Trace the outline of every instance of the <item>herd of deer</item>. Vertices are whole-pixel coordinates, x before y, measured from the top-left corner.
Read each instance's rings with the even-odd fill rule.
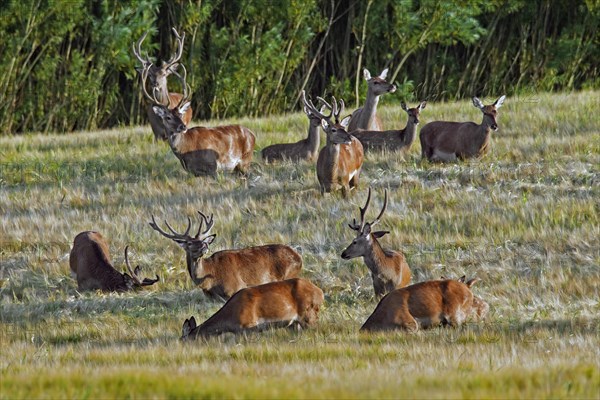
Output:
[[[308,280],[299,277],[302,266],[302,257],[288,245],[275,244],[219,251],[205,258],[216,236],[210,233],[215,220],[198,211],[200,222],[195,235],[191,236],[192,221],[188,216],[186,232],[179,233],[165,221],[168,231],[163,230],[152,215],[150,226],[163,236],[174,241],[185,251],[188,272],[193,282],[210,298],[226,301],[222,308],[199,326],[193,317],[184,321],[182,339],[282,326],[308,327],[315,324],[324,299],[323,291]],[[409,115],[405,129],[383,131],[376,110],[380,95],[395,92],[396,86],[386,81],[387,69],[374,78],[365,68],[364,76],[368,84],[367,98],[364,106],[343,118],[344,102],[333,97],[331,103],[318,96],[319,109],[302,91],[303,109],[309,119],[308,137],[296,143],[277,144],[263,148],[262,155],[266,163],[287,159],[315,161],[321,192],[329,192],[340,186],[344,195],[357,186],[365,151],[380,149],[407,152],[415,138],[420,112],[427,106],[425,101],[410,109],[402,102],[402,109]],[[357,233],[352,242],[340,255],[346,260],[362,256],[371,274],[375,295],[381,301],[361,329],[366,331],[396,329],[414,331],[441,325],[457,326],[469,319],[477,321],[486,317],[489,307],[486,302],[472,294],[471,288],[478,279],[447,279],[431,280],[410,285],[411,272],[403,252],[384,249],[378,240],[389,231],[371,231],[386,211],[388,200],[387,189],[381,211],[371,223],[365,219],[372,195],[369,188],[365,205],[360,208],[360,223],[354,219],[348,226]],[[255,137],[252,131],[239,125],[188,128],[192,113],[185,67],[180,62],[185,34],[180,36],[174,28],[178,51],[158,68],[140,49],[146,35],[133,45],[134,53],[141,63],[142,90],[149,102],[148,115],[155,138],[166,140],[186,170],[196,175],[213,175],[219,170],[246,171],[252,159]],[[497,109],[503,105],[505,95],[491,105],[485,105],[475,96],[472,103],[483,112],[482,124],[436,121],[425,125],[420,132],[422,157],[434,161],[450,161],[480,156],[487,151],[491,128],[497,130]],[[133,270],[129,264],[127,246],[125,250],[125,262],[129,273],[120,273],[112,266],[107,243],[99,232],[87,231],[76,235],[70,257],[70,267],[80,290],[124,291],[156,283],[160,279],[140,279],[138,266]],[[184,94],[170,93],[167,89],[167,78],[171,73],[180,79]],[[326,146],[320,150],[319,125],[326,134]]]

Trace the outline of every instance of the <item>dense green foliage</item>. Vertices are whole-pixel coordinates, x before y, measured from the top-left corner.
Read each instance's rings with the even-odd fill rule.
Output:
[[[217,118],[246,115],[255,116],[296,110],[299,91],[304,88],[313,94],[332,92],[354,106],[365,94],[361,70],[366,67],[376,74],[388,65],[393,79],[401,85],[401,91],[390,102],[406,99],[454,99],[476,95],[521,94],[536,90],[556,90],[598,87],[599,72],[596,60],[600,59],[598,30],[600,18],[600,7],[595,0],[564,1],[482,0],[451,2],[401,0],[353,1],[329,0],[204,0],[189,1],[147,0],[71,0],[67,1],[11,0],[0,4],[0,121],[3,134],[30,131],[66,131],[144,122],[146,118],[135,70],[136,61],[130,45],[146,31],[152,32],[145,45],[150,54],[160,59],[168,57],[174,44],[170,29],[173,25],[186,33],[184,60],[192,89],[195,118]]]

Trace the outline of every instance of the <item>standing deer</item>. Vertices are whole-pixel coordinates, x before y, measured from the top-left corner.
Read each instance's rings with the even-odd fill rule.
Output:
[[[125,247],[125,261],[129,274],[118,272],[111,263],[108,245],[104,238],[99,232],[91,231],[85,231],[78,234],[75,238],[69,259],[71,274],[77,281],[79,290],[126,291],[139,287],[152,285],[159,280],[158,274],[155,279],[143,278],[143,280],[139,278],[140,267],[137,265],[134,271],[130,265],[128,259],[128,246]]]
[[[435,327],[441,325],[459,326],[471,316],[477,317],[477,309],[481,303],[477,301],[474,305],[474,297],[470,289],[479,279],[471,279],[465,283],[458,280],[435,280],[417,283],[404,288],[393,290],[381,300],[374,311],[361,328],[362,331],[376,331],[398,329],[413,331]]]
[[[160,119],[167,135],[169,144],[173,152],[180,161],[184,169],[197,176],[209,175],[215,177],[217,170],[234,170],[244,174],[252,160],[255,141],[255,134],[249,129],[239,125],[230,125],[211,128],[205,127],[193,127],[188,129],[180,117],[189,107],[188,95],[189,91],[186,81],[186,70],[182,64],[184,72],[180,77],[184,91],[184,96],[173,110],[159,103],[157,97],[149,95],[145,87],[145,80],[148,75],[147,69],[143,73],[142,78],[144,82],[143,92],[152,104],[152,109]]]
[[[414,140],[419,122],[419,117],[420,113],[426,106],[426,102],[422,101],[417,107],[409,109],[403,101],[400,106],[409,115],[405,129],[381,131],[365,130],[361,129],[349,132],[360,141],[364,148],[365,152],[377,150],[401,151],[404,155],[408,152]]]
[[[303,107],[304,113],[308,116],[309,122],[308,137],[295,143],[288,143],[276,144],[265,147],[262,151],[262,158],[266,163],[287,159],[294,161],[301,161],[303,160],[312,161],[316,160],[320,144],[319,128],[321,123],[321,118],[317,115],[313,114],[306,106]],[[302,91],[302,96],[305,97],[305,91]]]
[[[341,186],[343,196],[346,197],[351,188],[357,187],[364,157],[362,145],[356,138],[347,133],[346,129],[349,116],[340,122],[339,117],[344,108],[344,101],[340,101],[339,107],[334,96],[332,106],[323,99],[319,98],[331,111],[327,117],[317,110],[313,104],[303,94],[303,103],[309,111],[320,118],[322,127],[326,134],[327,138],[326,144],[319,153],[317,161],[317,176],[319,181],[321,194],[330,192],[338,186]],[[332,115],[335,119],[335,123],[330,120]]]
[[[422,158],[426,158],[430,161],[436,161],[447,162],[472,158],[479,158],[487,152],[490,138],[490,128],[497,132],[498,126],[496,121],[497,115],[497,110],[502,106],[505,99],[504,94],[491,105],[485,105],[476,97],[472,97],[473,105],[481,110],[483,114],[483,119],[480,125],[473,122],[458,122],[436,121],[428,123],[421,129],[420,138],[422,153]]]
[[[386,210],[388,198],[386,190],[382,209],[376,219],[371,222],[365,222],[365,217],[371,198],[371,190],[369,187],[368,196],[364,208],[359,207],[361,219],[359,225],[354,218],[349,227],[353,230],[357,232],[357,236],[347,248],[342,252],[341,257],[346,260],[358,257],[363,257],[365,263],[371,272],[375,295],[380,298],[394,289],[404,287],[410,283],[411,273],[405,257],[402,252],[383,249],[378,240],[378,239],[390,232],[386,231],[380,231],[372,232],[372,227],[378,223]]]
[[[275,281],[283,280],[297,277],[302,267],[302,257],[290,247],[282,244],[272,244],[235,250],[225,250],[214,253],[209,257],[203,258],[208,251],[209,245],[214,241],[216,234],[208,235],[214,224],[213,217],[208,218],[198,210],[201,219],[196,236],[190,236],[191,221],[188,216],[188,227],[184,233],[177,233],[166,221],[165,224],[171,233],[167,233],[158,226],[153,215],[150,226],[165,237],[174,240],[186,253],[187,269],[195,285],[199,286],[209,297],[216,299],[228,299],[239,290],[249,286],[253,286]],[[206,229],[201,233],[203,223],[206,223]]]
[[[181,101],[184,96],[180,93],[168,92],[167,79],[170,74],[178,76],[177,69],[182,55],[185,32],[180,36],[174,27],[172,29],[176,37],[177,49],[168,61],[163,61],[160,67],[154,64],[150,59],[147,53],[145,57],[142,57],[141,45],[148,34],[148,31],[143,35],[138,42],[132,45],[134,54],[138,60],[142,63],[142,67],[137,71],[141,72],[146,71],[151,89],[151,93],[155,94],[156,98],[160,104],[174,110]],[[167,134],[161,120],[156,114],[152,108],[152,104],[147,104],[147,114],[156,140],[157,139],[166,140]],[[182,110],[180,116],[186,125],[191,121],[192,115],[192,108],[188,107]],[[142,84],[146,85],[145,80]]]
[[[386,93],[394,93],[397,89],[394,84],[389,83],[385,80],[388,72],[388,68],[384,69],[379,76],[372,77],[369,71],[365,68],[363,72],[364,78],[367,82],[368,86],[367,97],[364,106],[356,110],[352,113],[350,122],[347,131],[352,132],[358,129],[362,129],[378,131],[382,131],[382,125],[381,121],[376,115],[376,111],[380,96]]]
[[[182,331],[182,340],[202,338],[227,332],[237,333],[249,330],[255,330],[259,331],[271,327],[281,327],[292,326],[295,322],[302,328],[313,326],[318,320],[319,310],[324,300],[323,291],[308,280],[299,278],[268,283],[257,286],[241,289],[230,298],[223,307],[198,327],[194,317],[185,320]]]

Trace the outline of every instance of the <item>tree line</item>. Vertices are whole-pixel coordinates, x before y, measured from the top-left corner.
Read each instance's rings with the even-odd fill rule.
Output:
[[[302,89],[313,95],[334,94],[352,108],[364,100],[366,90],[361,73],[365,67],[374,75],[389,67],[388,77],[398,85],[400,92],[385,101],[451,100],[474,96],[523,95],[536,92],[599,88],[599,47],[600,3],[596,0],[468,0],[445,2],[430,0],[21,0],[10,0],[0,6],[0,122],[4,134],[37,131],[68,131],[147,123],[144,102],[131,45],[149,30],[144,46],[150,56],[160,60],[169,59],[175,43],[170,27],[186,33],[183,62],[187,68],[195,119],[267,115],[299,110],[299,95]],[[179,82],[172,80],[170,90],[179,91]]]

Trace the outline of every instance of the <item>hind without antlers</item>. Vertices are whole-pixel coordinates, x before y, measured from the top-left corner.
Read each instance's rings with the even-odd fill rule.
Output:
[[[299,254],[289,246],[278,244],[272,244],[235,250],[225,250],[217,252],[208,257],[203,257],[208,253],[210,244],[215,240],[216,234],[209,234],[214,225],[214,219],[212,215],[208,217],[199,210],[200,224],[194,237],[189,235],[192,226],[191,219],[187,217],[188,223],[185,233],[179,233],[173,229],[169,223],[164,221],[170,233],[160,228],[152,215],[151,227],[165,237],[175,241],[186,253],[186,262],[189,274],[195,284],[201,288],[208,296],[217,299],[228,299],[240,289],[250,286],[297,277],[302,267],[302,260]],[[207,226],[202,230],[203,223]]]
[[[347,260],[358,257],[363,257],[365,263],[369,269],[372,277],[375,295],[379,298],[383,296],[394,289],[406,286],[410,281],[411,273],[405,257],[402,252],[383,249],[378,240],[390,231],[372,231],[373,226],[379,223],[387,207],[388,201],[387,189],[385,192],[384,202],[381,210],[378,216],[371,222],[365,222],[365,216],[369,206],[371,198],[371,189],[369,188],[367,199],[364,207],[360,208],[360,224],[354,218],[349,227],[358,233],[350,245],[345,249],[341,255],[343,259]]]

